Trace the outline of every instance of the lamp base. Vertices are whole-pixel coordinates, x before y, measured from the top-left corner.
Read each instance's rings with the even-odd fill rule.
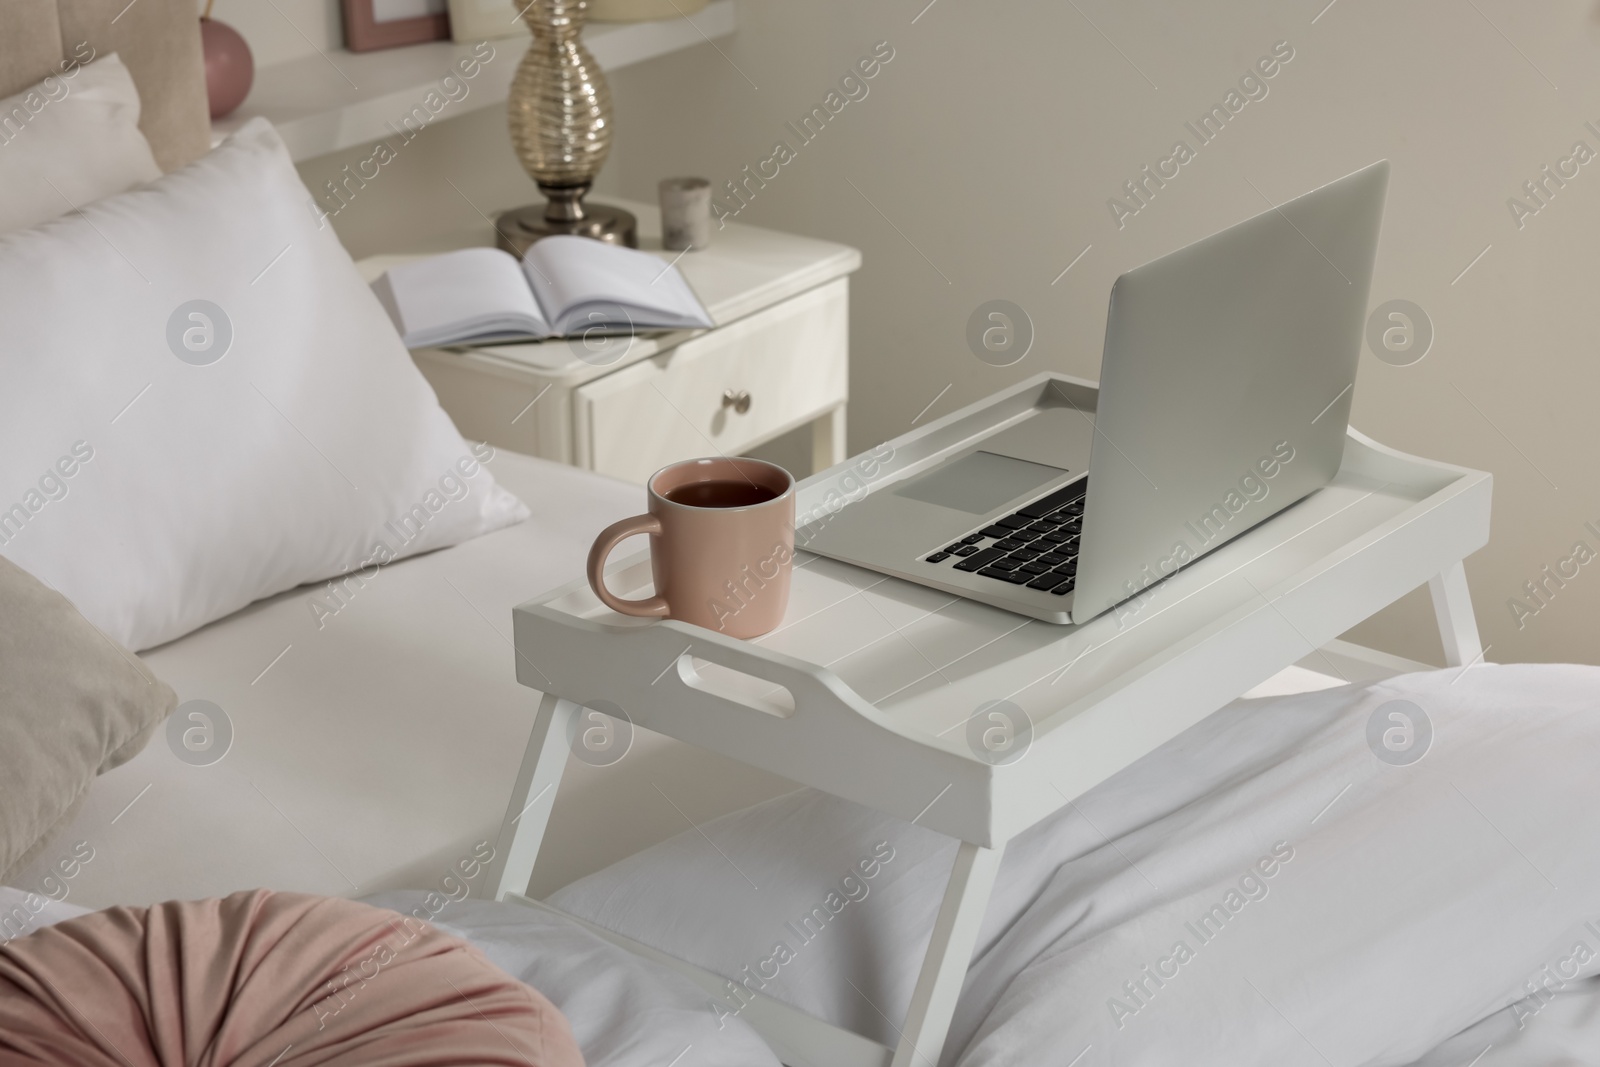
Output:
[[[583,203],[582,208],[583,217],[569,220],[554,220],[547,218],[547,206],[542,204],[530,205],[501,213],[494,218],[498,247],[521,258],[534,242],[544,237],[561,234],[584,236],[607,243],[632,248],[638,248],[637,221],[631,212],[605,204]]]

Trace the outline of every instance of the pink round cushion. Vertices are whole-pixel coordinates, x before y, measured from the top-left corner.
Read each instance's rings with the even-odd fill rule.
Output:
[[[543,996],[495,968],[475,948],[410,917],[344,900],[258,890],[212,900],[109,909],[48,927],[0,947],[0,1066],[103,1067],[539,1067],[583,1067],[582,1058],[563,1015]]]

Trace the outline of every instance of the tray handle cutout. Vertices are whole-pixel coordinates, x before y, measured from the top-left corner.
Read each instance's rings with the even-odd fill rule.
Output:
[[[771,680],[711,661],[685,650],[676,660],[674,669],[682,683],[691,688],[777,718],[787,718],[793,715],[796,705],[794,695],[789,688]]]

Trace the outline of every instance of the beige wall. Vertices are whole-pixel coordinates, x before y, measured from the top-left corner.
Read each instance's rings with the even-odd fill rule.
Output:
[[[604,185],[645,200],[665,174],[700,173],[719,183],[770,157],[779,138],[798,150],[739,215],[738,220],[850,242],[866,253],[853,287],[851,445],[857,450],[907,429],[931,401],[934,416],[1045,368],[1096,378],[1108,290],[1116,274],[1265,208],[1383,156],[1395,164],[1371,304],[1402,297],[1424,308],[1438,333],[1430,353],[1414,366],[1391,367],[1364,351],[1352,420],[1361,431],[1402,450],[1492,471],[1497,479],[1493,542],[1467,565],[1491,660],[1600,660],[1600,559],[1584,567],[1519,629],[1507,602],[1582,539],[1599,552],[1600,514],[1596,282],[1600,280],[1600,160],[1581,168],[1520,231],[1506,201],[1581,140],[1600,153],[1600,62],[1600,8],[1590,0],[1474,1],[1270,0],[1181,5],[1165,0],[979,3],[967,0],[781,3],[745,0],[735,38],[624,70],[613,76],[619,147]],[[406,160],[336,222],[356,254],[404,246],[409,229],[442,228],[472,212],[442,179],[447,175],[487,209],[529,199],[495,108],[429,129]],[[1250,66],[1286,39],[1295,54],[1226,128],[1119,230],[1106,201],[1189,132],[1182,126],[1221,100]],[[994,297],[1021,305],[1037,333],[1029,356],[999,370],[974,359],[964,339],[969,314]],[[1438,658],[1425,597],[1415,597],[1358,630],[1357,638],[1417,658]],[[881,40],[895,55],[809,145],[785,127],[812,109]],[[302,167],[313,187],[359,151]],[[328,4],[279,1],[311,25]]]
[[[1591,0],[1521,4],[1500,0],[1382,3],[1340,0],[1311,24],[1328,0],[1251,0],[1181,5],[1165,0],[979,3],[956,0],[834,3],[741,3],[739,34],[718,55],[705,48],[622,73],[616,81],[620,137],[631,153],[623,189],[642,196],[660,174],[692,170],[720,182],[763,159],[850,65],[887,39],[896,57],[741,213],[740,220],[848,241],[864,249],[865,265],[854,283],[851,447],[902,432],[948,383],[934,415],[1045,368],[1096,378],[1108,290],[1117,273],[1263,209],[1259,190],[1279,202],[1382,156],[1395,164],[1372,304],[1404,297],[1426,309],[1438,333],[1431,352],[1415,366],[1393,367],[1364,352],[1352,424],[1393,447],[1492,471],[1497,479],[1493,541],[1467,564],[1491,659],[1600,661],[1600,560],[1585,567],[1519,630],[1506,602],[1581,539],[1600,552],[1600,538],[1581,527],[1600,516],[1596,282],[1600,282],[1600,160],[1585,167],[1519,232],[1505,201],[1581,139],[1600,152],[1600,70],[1600,12]],[[1282,39],[1296,55],[1190,164],[1119,230],[1106,203],[1146,163],[1153,164],[1244,72]],[[1029,312],[1038,338],[1017,366],[995,370],[974,358],[963,339],[968,314],[989,298],[1009,299]],[[1359,630],[1357,637],[1415,657],[1439,655],[1422,596]],[[1093,248],[1055,285],[1051,282],[1089,244]],[[1489,244],[1493,247],[1457,284],[1451,282]]]
[[[308,54],[314,49],[329,51],[340,48],[343,42],[339,0],[241,0],[215,0],[211,16],[233,26],[245,36],[257,65],[265,65]],[[196,0],[198,9],[203,12],[207,0]]]

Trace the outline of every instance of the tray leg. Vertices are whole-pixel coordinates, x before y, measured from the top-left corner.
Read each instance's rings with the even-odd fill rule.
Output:
[[[1431,579],[1429,586],[1443,644],[1447,666],[1467,666],[1481,659],[1483,652],[1462,561],[1457,561]]]
[[[937,1067],[1000,863],[1003,846],[990,849],[963,841],[958,851],[928,949],[890,1067]]]
[[[526,893],[569,753],[568,735],[573,716],[582,709],[578,703],[543,694],[537,715],[496,844],[496,853],[490,869],[490,882],[495,900],[502,900],[508,892],[520,894]]]

